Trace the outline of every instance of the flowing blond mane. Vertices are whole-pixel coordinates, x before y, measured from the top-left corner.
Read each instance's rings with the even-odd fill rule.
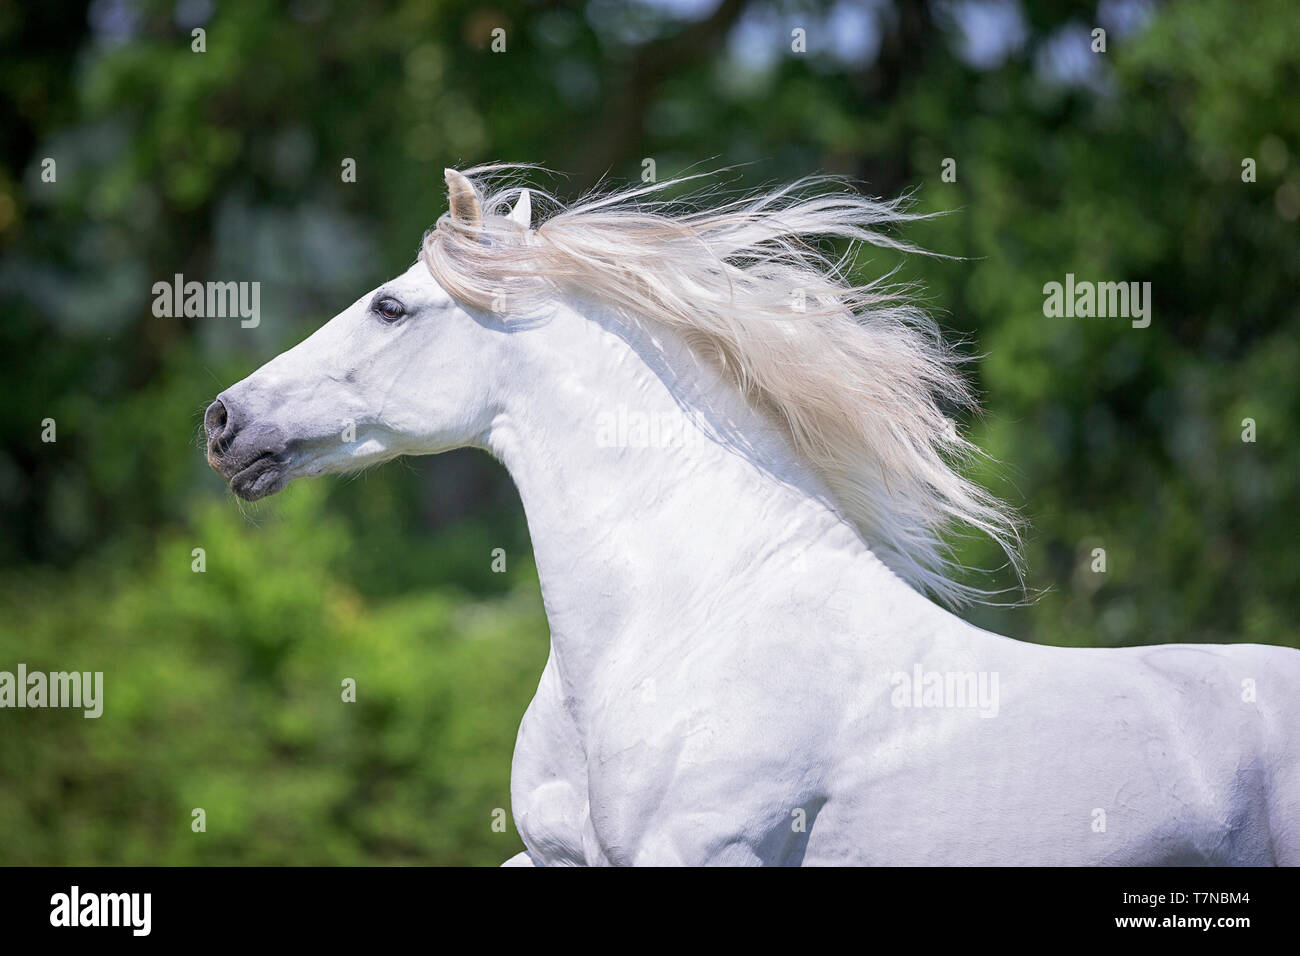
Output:
[[[521,167],[491,166],[467,171],[482,211],[482,223],[473,226],[445,214],[425,237],[421,255],[435,278],[451,295],[474,307],[496,311],[560,291],[581,291],[638,317],[674,328],[702,355],[716,364],[748,399],[786,427],[796,449],[822,477],[841,510],[880,559],[911,585],[955,605],[988,593],[953,580],[954,563],[946,535],[971,528],[995,538],[1018,570],[1018,526],[1009,508],[960,473],[979,450],[960,436],[941,405],[976,410],[975,398],[952,352],[927,314],[881,278],[859,285],[846,274],[854,248],[864,243],[911,251],[913,247],[876,230],[915,219],[899,200],[879,202],[854,193],[832,180],[817,178],[706,208],[684,208],[657,198],[681,179],[589,197],[567,207],[544,193],[532,192],[555,211],[531,232],[507,217],[522,188],[512,182]],[[850,252],[833,260],[815,244],[828,239],[848,240]]]

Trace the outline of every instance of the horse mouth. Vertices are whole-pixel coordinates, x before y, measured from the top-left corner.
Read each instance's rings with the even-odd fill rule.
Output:
[[[284,486],[286,478],[284,464],[280,456],[273,452],[267,450],[228,477],[229,487],[240,498],[247,501],[254,501],[278,492]]]

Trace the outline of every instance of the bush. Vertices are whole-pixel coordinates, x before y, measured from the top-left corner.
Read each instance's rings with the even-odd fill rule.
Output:
[[[323,510],[324,485],[295,486],[254,525],[228,500],[202,502],[190,529],[175,529],[162,536],[151,558],[137,568],[92,564],[63,575],[29,571],[0,585],[2,669],[103,671],[103,716],[87,720],[78,709],[9,710],[0,755],[13,783],[0,792],[0,830],[5,864],[253,864],[498,863],[522,848],[509,817],[509,768],[515,733],[546,657],[546,624],[530,568],[504,597],[481,602],[447,586],[381,601],[367,600],[349,583],[347,526]],[[206,832],[191,831],[193,808],[206,811]],[[204,548],[205,572],[192,571],[193,548]],[[346,678],[356,681],[356,703],[342,702]],[[492,829],[497,808],[504,810],[505,833]]]

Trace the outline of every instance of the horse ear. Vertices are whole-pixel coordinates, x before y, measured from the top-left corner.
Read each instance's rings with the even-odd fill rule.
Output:
[[[478,228],[481,224],[482,219],[480,206],[473,186],[465,176],[456,170],[447,168],[444,172],[449,194],[449,209],[452,219],[472,229]]]
[[[525,188],[521,192],[516,204],[507,218],[527,229],[531,228],[531,204],[530,191]]]

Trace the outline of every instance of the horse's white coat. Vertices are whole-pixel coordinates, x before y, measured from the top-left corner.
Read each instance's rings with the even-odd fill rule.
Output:
[[[513,811],[527,850],[511,864],[1300,864],[1300,652],[1261,645],[1160,645],[1121,650],[1065,649],[1020,643],[970,626],[909,588],[877,559],[782,433],[671,332],[576,297],[559,297],[544,320],[516,327],[453,302],[419,262],[220,397],[243,429],[214,461],[246,498],[271,493],[295,477],[470,444],[491,450],[511,471],[527,512],[551,634],[551,653],[520,730],[512,770]],[[598,415],[620,409],[680,419],[693,438],[662,447],[597,441]],[[905,693],[916,676],[972,677],[993,695],[974,707]],[[383,293],[403,301],[409,315],[386,324],[369,307]],[[338,438],[347,421],[356,422],[356,442]],[[278,454],[247,464],[259,447]]]

